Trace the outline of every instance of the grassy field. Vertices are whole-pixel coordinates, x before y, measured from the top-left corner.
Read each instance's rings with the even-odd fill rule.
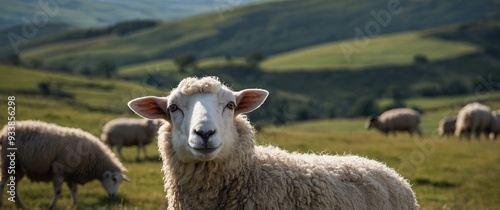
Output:
[[[453,42],[431,38],[426,38],[422,37],[420,32],[406,32],[371,38],[367,38],[361,42],[366,43],[366,47],[357,47],[352,40],[346,40],[318,45],[300,49],[276,55],[269,58],[262,63],[262,67],[267,70],[274,71],[313,70],[336,69],[361,69],[369,67],[384,66],[411,65],[414,61],[414,55],[419,54],[426,55],[429,61],[434,61],[448,59],[475,52],[480,49],[473,45],[462,42]],[[344,47],[348,53],[351,49],[356,52],[347,54],[348,60],[344,51]],[[345,48],[346,44],[351,48]]]
[[[168,73],[177,72],[178,68],[173,59],[161,59],[135,64],[127,65],[119,68],[117,73],[121,76],[139,76],[144,74],[149,71],[155,71],[160,70]],[[212,68],[220,66],[233,65],[245,65],[246,63],[244,58],[234,58],[233,57],[231,61],[227,61],[224,57],[216,57],[212,58],[208,58],[197,61],[196,67],[201,68]]]
[[[382,161],[396,169],[411,182],[416,193],[421,209],[497,209],[500,204],[500,180],[497,176],[500,172],[500,143],[486,140],[468,142],[454,138],[436,138],[437,123],[442,116],[457,113],[454,104],[466,100],[467,96],[462,98],[454,97],[447,98],[443,97],[438,100],[440,109],[436,109],[429,99],[415,99],[414,103],[429,104],[430,112],[426,112],[423,116],[422,128],[425,134],[423,138],[410,137],[406,134],[387,137],[374,130],[364,130],[364,119],[342,119],[307,122],[276,127],[265,127],[260,130],[257,137],[259,143],[276,145],[290,151],[311,152],[325,152],[333,154],[355,154]],[[161,91],[139,84],[111,80],[82,78],[63,74],[55,74],[8,66],[0,66],[0,74],[8,76],[0,77],[0,110],[6,110],[8,95],[16,95],[16,120],[37,119],[72,127],[78,127],[99,136],[102,123],[117,117],[135,117],[125,108],[126,101],[138,96],[163,94]],[[128,160],[123,163],[128,169],[127,175],[132,178],[132,182],[122,184],[116,198],[109,199],[97,180],[79,187],[78,193],[80,204],[77,209],[164,209],[166,202],[163,189],[161,167],[155,143],[146,146],[151,159],[139,162],[133,161],[136,153],[136,148],[125,148],[124,153]],[[46,209],[54,192],[51,183],[33,183],[24,178],[19,184],[19,193],[24,204],[29,209]],[[73,95],[73,99],[39,95],[29,92],[37,90],[37,84],[41,81],[49,81],[63,84],[60,90]],[[59,209],[72,209],[69,189],[65,185],[58,202]],[[497,93],[491,93],[492,97],[486,98],[485,103],[493,109],[500,109],[500,102],[496,99]],[[13,203],[9,202],[5,193],[2,199],[4,205],[3,209],[15,209]],[[5,124],[6,112],[0,112],[0,123]]]

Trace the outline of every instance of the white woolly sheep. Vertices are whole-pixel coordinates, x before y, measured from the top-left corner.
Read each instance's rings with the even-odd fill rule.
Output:
[[[454,117],[449,117],[445,118],[442,118],[444,119],[440,120],[438,128],[438,132],[441,137],[445,135],[447,136],[454,135],[455,129],[456,119],[458,118]]]
[[[115,119],[108,122],[103,126],[103,131],[101,135],[101,140],[105,143],[111,148],[115,145],[117,146],[117,151],[121,159],[125,160],[122,153],[122,146],[137,146],[137,153],[136,160],[140,160],[139,159],[141,148],[144,154],[145,159],[149,159],[148,158],[145,146],[151,143],[156,135],[158,128],[158,121],[156,120],[139,119],[125,118],[118,118],[120,119]]]
[[[63,127],[39,121],[17,121],[14,127],[5,126],[0,133],[2,148],[2,175],[0,183],[0,199],[6,182],[10,190],[14,189],[14,200],[18,208],[24,208],[17,192],[17,184],[25,175],[32,181],[36,181],[53,182],[54,190],[54,195],[50,205],[50,209],[55,209],[58,197],[61,192],[61,184],[66,181],[71,191],[72,200],[75,206],[77,203],[77,184],[83,184],[95,179],[99,179],[109,196],[114,196],[117,192],[119,186],[123,180],[129,181],[128,177],[122,173],[127,170],[108,148],[96,137],[79,129]],[[15,132],[15,147],[18,150],[9,150],[9,141],[7,137],[7,132]],[[15,181],[12,180],[15,175]]]
[[[491,118],[490,108],[480,103],[474,102],[475,103],[470,103],[464,106],[459,112],[457,116],[455,136],[459,137],[463,135],[469,140],[472,133],[478,140],[481,133],[485,133],[485,135],[488,135]]]
[[[407,131],[412,137],[413,132],[417,132],[419,136],[422,136],[422,133],[419,127],[420,121],[420,113],[412,109],[406,108],[397,108],[386,111],[379,116],[375,118],[370,116],[367,120],[365,126],[366,129],[369,129],[373,127],[377,128],[380,131],[387,135],[392,131],[395,136],[397,131]]]
[[[490,133],[489,138],[490,136],[490,139],[496,140],[497,135],[500,133],[500,110],[496,110],[498,111],[493,111],[491,112],[491,116],[492,116],[489,129]]]
[[[256,145],[254,128],[243,114],[254,110],[260,106],[267,97],[268,91],[260,89],[247,89],[237,92],[233,92],[214,77],[186,78],[166,97],[149,96],[135,99],[129,102],[129,107],[140,116],[151,119],[163,119],[167,121],[159,129],[159,150],[163,163],[164,178],[168,201],[168,209],[417,209],[418,205],[413,192],[408,182],[392,169],[380,162],[356,156],[335,156],[289,153],[273,146],[260,146]]]

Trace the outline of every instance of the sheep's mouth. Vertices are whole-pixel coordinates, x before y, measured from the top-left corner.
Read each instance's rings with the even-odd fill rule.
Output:
[[[207,155],[205,154],[210,154],[216,152],[219,148],[220,146],[213,148],[191,148],[195,151],[202,154]]]

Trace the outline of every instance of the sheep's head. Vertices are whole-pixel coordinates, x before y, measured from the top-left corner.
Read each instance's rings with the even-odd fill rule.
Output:
[[[172,126],[172,143],[174,151],[180,160],[185,162],[200,161],[208,161],[220,158],[221,159],[228,155],[231,151],[235,142],[238,137],[234,123],[234,117],[242,113],[247,113],[256,109],[264,102],[268,95],[267,90],[257,89],[246,89],[238,92],[234,92],[224,85],[215,77],[205,77],[200,79],[194,78],[187,78],[181,81],[179,85],[166,97],[157,97],[151,96],[143,97],[132,100],[128,103],[129,107],[137,114],[145,118],[152,119],[163,119],[168,121]]]
[[[369,130],[370,128],[374,126],[374,124],[378,121],[377,117],[369,116],[365,124],[365,129]]]
[[[120,172],[116,172],[106,171],[102,174],[101,180],[101,184],[105,189],[110,197],[114,197],[116,194],[120,185],[123,181],[130,181],[130,179],[125,175]]]

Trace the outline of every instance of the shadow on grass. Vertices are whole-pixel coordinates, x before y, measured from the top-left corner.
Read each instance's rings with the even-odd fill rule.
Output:
[[[138,159],[134,158],[134,159],[129,158],[121,161],[125,163],[136,163],[153,162],[161,162],[159,155],[155,155],[157,156],[150,156],[147,158],[142,157]]]
[[[111,197],[101,197],[97,203],[93,204],[90,208],[95,209],[107,209],[111,207],[124,206],[126,206],[130,204],[127,197],[123,197],[122,195],[117,195],[119,196]]]
[[[431,186],[433,187],[445,189],[458,187],[460,185],[455,183],[454,183],[442,180],[443,181],[434,181],[424,178],[417,178],[414,182],[415,185],[426,186]]]

